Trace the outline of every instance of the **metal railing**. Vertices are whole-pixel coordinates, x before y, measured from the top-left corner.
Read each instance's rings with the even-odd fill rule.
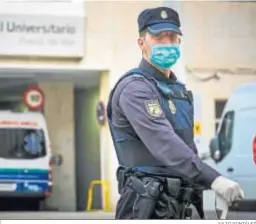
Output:
[[[88,191],[87,206],[87,211],[92,211],[93,197],[93,191],[95,186],[97,185],[101,185],[103,189],[103,208],[102,210],[106,212],[111,212],[110,198],[110,194],[109,183],[107,180],[95,180],[91,181]]]

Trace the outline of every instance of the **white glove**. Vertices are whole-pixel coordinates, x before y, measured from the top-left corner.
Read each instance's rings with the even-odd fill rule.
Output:
[[[239,184],[238,183],[226,178],[222,176],[218,176],[213,182],[211,186],[211,189],[214,191],[225,200],[228,204],[230,206],[234,201],[243,199],[244,197],[244,193]]]

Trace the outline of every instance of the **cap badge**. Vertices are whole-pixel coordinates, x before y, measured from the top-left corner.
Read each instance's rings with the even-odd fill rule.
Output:
[[[167,19],[168,15],[166,11],[164,10],[162,10],[160,15],[162,19]]]

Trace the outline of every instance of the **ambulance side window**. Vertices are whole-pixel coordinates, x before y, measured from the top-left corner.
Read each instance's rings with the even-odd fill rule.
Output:
[[[218,137],[219,141],[219,148],[221,155],[221,159],[223,159],[230,151],[232,147],[233,132],[234,122],[234,111],[230,111],[225,114],[225,115],[222,122]]]

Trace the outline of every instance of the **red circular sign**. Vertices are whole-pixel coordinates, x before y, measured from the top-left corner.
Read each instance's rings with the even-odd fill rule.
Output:
[[[34,110],[38,110],[42,108],[44,104],[44,94],[42,90],[38,87],[33,87],[29,88],[25,91],[23,99],[24,100],[24,104],[30,109]]]

